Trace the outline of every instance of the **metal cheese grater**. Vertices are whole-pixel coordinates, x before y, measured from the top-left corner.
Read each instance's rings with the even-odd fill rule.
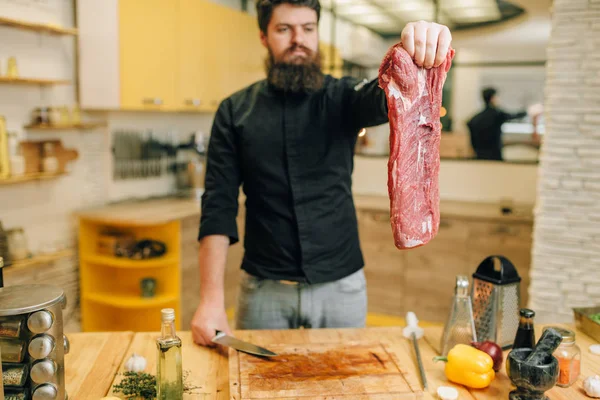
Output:
[[[506,258],[502,256],[489,256],[481,262],[473,276],[472,298],[473,298],[476,332],[480,341],[493,341],[505,350],[512,346],[518,328],[520,304],[520,283],[521,279],[512,263]]]
[[[467,276],[457,275],[456,282],[455,293],[453,299],[453,304],[445,326],[441,344],[442,356],[447,356],[448,352],[457,344],[468,344],[477,341],[476,330],[474,324],[474,318],[472,304],[469,294],[469,281]]]

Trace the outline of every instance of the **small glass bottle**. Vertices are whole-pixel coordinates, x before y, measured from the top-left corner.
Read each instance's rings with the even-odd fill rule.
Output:
[[[518,329],[515,338],[513,345],[513,349],[524,348],[529,348],[533,349],[535,346],[535,340],[534,323],[533,319],[535,315],[535,311],[523,307],[520,311],[520,317]]]
[[[175,311],[171,308],[161,309],[162,324],[161,335],[157,340],[157,400],[179,400],[183,398],[182,359],[181,352],[181,347],[182,343],[180,338],[176,336],[175,327]]]
[[[553,356],[557,358],[559,365],[559,376],[556,385],[562,387],[568,387],[575,383],[580,375],[581,363],[581,352],[579,347],[575,341],[575,332],[570,330],[559,327],[551,327],[557,330],[562,335],[562,341],[558,348],[553,352]]]
[[[43,147],[44,149],[43,168],[44,172],[49,173],[54,173],[58,172],[58,160],[55,154],[53,144],[49,142],[45,142]]]
[[[448,352],[457,344],[464,344],[468,345],[472,342],[477,342],[477,337],[475,325],[471,298],[469,293],[469,281],[467,276],[463,275],[457,275],[456,280],[455,291],[451,308],[445,324],[440,347],[442,350],[442,356],[447,356]]]

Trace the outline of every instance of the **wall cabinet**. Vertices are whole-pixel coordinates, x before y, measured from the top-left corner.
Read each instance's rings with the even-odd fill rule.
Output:
[[[176,97],[175,88],[176,77],[175,70],[178,48],[176,29],[178,22],[178,12],[177,1],[148,0],[141,3],[136,0],[120,0],[118,9],[119,21],[119,47],[121,96],[120,107],[127,109],[136,109],[145,107],[160,108],[175,108]]]
[[[168,1],[150,0],[143,2],[132,0],[79,0],[76,12],[80,27],[79,43],[79,94],[81,107],[85,109],[117,110],[190,111],[214,111],[225,97],[265,76],[264,63],[267,52],[259,40],[259,28],[255,17],[236,9],[208,0],[174,0]],[[331,47],[323,42],[325,72],[340,77],[342,70],[342,61],[338,49],[333,49],[335,61],[331,69]]]

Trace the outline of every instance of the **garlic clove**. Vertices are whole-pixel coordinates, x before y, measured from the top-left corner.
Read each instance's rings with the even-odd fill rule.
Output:
[[[583,384],[583,388],[587,396],[595,398],[600,398],[600,376],[596,375],[592,376],[590,376],[584,380]]]
[[[146,359],[142,356],[138,355],[134,352],[129,359],[126,362],[124,366],[126,371],[137,372],[141,372],[145,370],[147,364]]]
[[[458,392],[455,388],[447,386],[441,386],[437,388],[437,393],[440,399],[445,400],[454,400],[458,399]]]

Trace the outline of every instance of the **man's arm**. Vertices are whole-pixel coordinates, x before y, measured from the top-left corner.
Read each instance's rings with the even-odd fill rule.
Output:
[[[379,87],[378,78],[365,82],[361,82],[355,79],[348,81],[351,85],[347,90],[347,101],[345,114],[347,117],[350,128],[357,133],[360,129],[383,124],[388,122],[388,113],[387,100],[384,91]]]
[[[224,273],[229,245],[239,241],[236,220],[238,209],[238,199],[239,189],[242,179],[239,164],[239,155],[236,138],[231,122],[231,113],[229,104],[226,100],[220,106],[216,114],[212,129],[207,155],[205,183],[205,191],[202,197],[202,211],[198,239],[200,243],[199,252],[200,284],[200,303],[192,320],[191,326],[194,342],[203,345],[211,345],[210,341],[216,330],[230,332],[225,311],[224,296]]]
[[[515,113],[510,113],[500,110],[499,112],[502,123],[512,120],[522,118],[528,115],[526,111],[522,111]]]

